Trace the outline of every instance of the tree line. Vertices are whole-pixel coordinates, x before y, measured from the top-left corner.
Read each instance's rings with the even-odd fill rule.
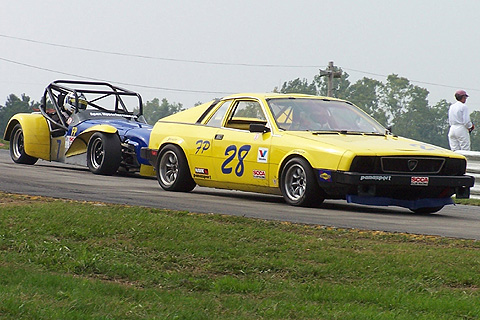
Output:
[[[365,77],[353,83],[350,82],[348,73],[342,72],[341,77],[333,79],[332,87],[334,97],[351,101],[386,127],[391,127],[394,134],[414,139],[442,147],[448,148],[448,110],[450,103],[443,99],[435,104],[430,106],[428,99],[429,90],[412,84],[407,78],[392,74],[383,82]],[[281,88],[275,87],[273,92],[290,93],[302,93],[323,96],[327,96],[327,78],[318,73],[311,81],[299,78],[284,82]],[[30,112],[39,108],[39,102],[32,101],[30,97],[23,94],[19,97],[11,93],[7,98],[4,106],[0,106],[0,131],[2,135],[9,120],[14,114],[21,112]],[[159,119],[185,109],[181,103],[171,103],[166,99],[155,98],[144,103],[144,117],[148,123],[153,124]],[[471,133],[471,144],[472,150],[480,150],[480,124],[478,128]],[[473,123],[480,123],[480,111],[474,111],[471,115]]]
[[[0,106],[0,132],[2,133],[2,137],[9,120],[14,114],[24,112],[29,113],[33,111],[38,111],[40,104],[39,102],[32,101],[30,97],[23,94],[19,97],[14,94],[10,94],[7,98],[4,106]],[[143,115],[148,124],[154,124],[159,119],[175,113],[184,110],[182,103],[171,103],[165,98],[160,101],[158,98],[154,98],[154,99],[145,103],[143,107]]]
[[[348,73],[342,72],[341,77],[333,79],[332,85],[333,97],[350,101],[370,115],[383,125],[392,129],[393,134],[418,140],[449,149],[447,134],[449,129],[448,118],[448,111],[450,104],[444,99],[431,106],[427,99],[429,94],[428,90],[412,84],[408,79],[394,74],[389,75],[384,83],[383,82],[365,77],[353,83],[350,82]],[[281,88],[276,87],[274,91],[284,93],[302,93],[323,96],[327,95],[328,79],[319,73],[312,81],[298,78],[284,83]],[[478,129],[471,132],[471,150],[480,150],[480,133]],[[480,111],[475,111],[471,113],[472,122],[480,124]],[[454,100],[452,91],[452,100]]]

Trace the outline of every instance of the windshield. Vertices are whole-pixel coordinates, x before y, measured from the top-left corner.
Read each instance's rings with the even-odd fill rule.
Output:
[[[278,127],[283,130],[298,131],[311,131],[354,132],[384,134],[386,129],[358,108],[346,102],[329,100],[301,98],[283,98],[279,99],[270,99],[268,102]]]

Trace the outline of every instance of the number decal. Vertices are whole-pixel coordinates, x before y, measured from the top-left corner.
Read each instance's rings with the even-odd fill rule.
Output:
[[[61,141],[59,138],[57,141],[58,145],[57,154],[57,159],[59,159],[60,150],[61,146]]]
[[[222,171],[222,173],[226,174],[230,174],[232,172],[232,168],[230,167],[227,168],[226,166],[232,161],[236,154],[237,149],[235,145],[231,145],[226,148],[225,155],[229,155],[230,152],[233,151],[229,157],[225,160],[221,167]]]
[[[238,177],[240,177],[243,175],[244,171],[244,163],[243,161],[246,156],[251,148],[251,146],[249,145],[245,145],[241,147],[240,146],[238,153],[238,161],[239,161],[235,169],[235,172]]]
[[[424,144],[409,144],[414,147],[418,147],[424,150],[435,150],[438,149],[433,146]]]
[[[202,153],[210,148],[210,142],[207,140],[197,140],[196,142],[197,148],[196,146],[197,151],[194,153],[197,154],[201,149],[201,153]]]
[[[235,168],[235,174],[239,177],[243,176],[244,170],[244,160],[251,148],[251,145],[244,145],[239,148],[237,154],[237,148],[235,145],[231,145],[226,148],[225,153],[228,157],[223,163],[221,167],[222,173],[227,174],[232,173],[232,167],[228,166],[233,160],[236,155],[238,159],[238,163]]]

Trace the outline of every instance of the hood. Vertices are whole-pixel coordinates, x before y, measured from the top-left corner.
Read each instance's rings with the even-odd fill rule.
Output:
[[[348,134],[332,133],[293,132],[284,132],[285,135],[305,139],[305,144],[310,146],[314,142],[320,146],[321,145],[343,151],[350,151],[358,155],[404,155],[420,155],[462,157],[449,150],[434,145],[401,137],[389,135]]]

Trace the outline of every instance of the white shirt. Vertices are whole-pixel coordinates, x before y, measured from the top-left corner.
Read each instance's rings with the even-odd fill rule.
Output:
[[[467,105],[461,102],[462,101],[457,101],[457,102],[451,105],[448,112],[449,124],[450,126],[455,125],[462,125],[466,127],[468,129],[472,127],[472,123],[469,114]]]

